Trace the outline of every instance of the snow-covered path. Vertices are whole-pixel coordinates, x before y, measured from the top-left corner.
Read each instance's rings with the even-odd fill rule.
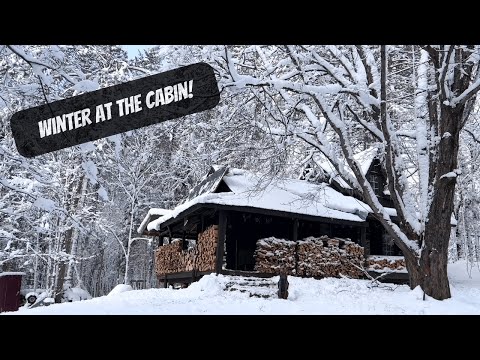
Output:
[[[328,279],[318,280],[289,277],[289,300],[249,297],[248,293],[224,290],[231,279],[225,276],[206,276],[186,289],[156,289],[128,291],[78,302],[59,304],[29,310],[23,309],[8,314],[135,314],[480,314],[480,270],[475,267],[471,269],[472,278],[468,277],[465,261],[449,265],[449,271],[453,298],[445,301],[437,301],[430,298],[422,302],[423,293],[417,288],[412,291],[406,286],[385,285],[380,287],[372,287],[370,281],[343,279]],[[275,289],[269,290],[274,293]]]

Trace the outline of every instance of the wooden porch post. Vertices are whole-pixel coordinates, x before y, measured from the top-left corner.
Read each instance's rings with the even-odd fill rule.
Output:
[[[298,218],[295,218],[293,224],[293,239],[292,239],[295,243],[295,275],[299,274],[298,273],[298,242],[297,244],[298,236],[298,232],[299,222]]]
[[[219,214],[218,235],[218,240],[216,256],[216,274],[221,273],[222,269],[224,253],[225,240],[226,236],[227,219],[226,214],[224,210],[219,210]]]
[[[370,246],[369,241],[367,244],[366,233],[366,227],[361,227],[360,232],[361,230],[360,239],[360,245],[364,247],[364,256],[366,256],[370,255]]]
[[[298,230],[299,222],[297,218],[295,218],[293,222],[293,241],[297,241],[298,239]]]

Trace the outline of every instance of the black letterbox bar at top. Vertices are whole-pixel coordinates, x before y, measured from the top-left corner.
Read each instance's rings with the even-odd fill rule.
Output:
[[[220,96],[213,68],[205,63],[199,63],[90,92],[17,112],[11,117],[11,127],[17,148],[20,154],[26,157],[32,157],[154,124],[213,108],[219,103]]]

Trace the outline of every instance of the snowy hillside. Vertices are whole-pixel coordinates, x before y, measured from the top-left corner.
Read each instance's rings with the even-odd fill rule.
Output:
[[[331,278],[319,280],[289,277],[289,300],[281,300],[274,296],[276,290],[273,280],[278,280],[278,277],[263,282],[271,282],[271,286],[237,286],[240,291],[230,291],[237,285],[233,284],[232,277],[209,275],[185,289],[156,289],[127,291],[80,302],[57,304],[29,310],[22,309],[8,314],[185,314],[480,314],[480,271],[476,268],[471,269],[472,279],[468,276],[465,262],[458,262],[450,266],[449,270],[453,297],[447,300],[439,301],[429,298],[422,300],[423,294],[418,288],[412,291],[406,286],[398,286],[390,284],[383,284],[378,287],[372,287],[371,281]],[[251,280],[237,278],[236,283],[256,282]],[[250,292],[260,297],[250,297]],[[261,296],[273,295],[270,299]]]

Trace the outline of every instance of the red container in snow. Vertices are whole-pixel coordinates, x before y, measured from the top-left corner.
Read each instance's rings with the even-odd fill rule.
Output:
[[[20,306],[20,292],[22,276],[26,274],[22,272],[4,272],[0,274],[0,312],[13,311],[17,311]]]

